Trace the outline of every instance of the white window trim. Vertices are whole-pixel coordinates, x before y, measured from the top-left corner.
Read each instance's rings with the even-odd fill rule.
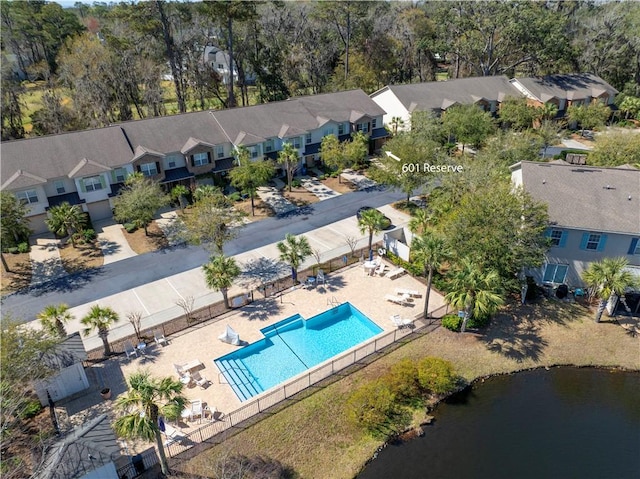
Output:
[[[545,266],[545,270],[543,271],[543,282],[548,283],[561,284],[565,282],[568,271],[568,264],[552,263],[547,263]],[[566,267],[564,274],[560,281],[555,281],[557,272],[559,266]],[[547,271],[549,267],[554,267],[553,274],[551,280],[545,280],[544,278],[547,277]]]
[[[39,201],[38,195],[36,190],[25,190],[16,193],[16,197],[24,204],[29,204],[38,203]],[[32,197],[35,197],[35,200],[32,200]]]
[[[345,124],[343,123],[339,123],[338,126],[338,135],[344,135],[346,130],[345,128]]]
[[[551,232],[550,236],[549,236],[551,240],[551,246],[555,247],[559,246],[562,239],[563,231],[557,229],[553,229]],[[555,237],[554,234],[559,232],[559,236]]]
[[[84,184],[85,188],[85,191],[89,192],[102,190],[103,189],[102,182],[100,176],[94,176],[92,177],[88,177],[83,179]]]
[[[151,162],[153,163],[145,163],[140,165],[140,170],[143,174],[145,176],[151,176],[155,175],[159,173],[157,166],[155,162]],[[145,167],[148,167],[146,172]],[[151,167],[153,170],[153,172],[151,172]]]
[[[204,153],[197,153],[193,155],[193,166],[195,167],[204,166],[208,164],[209,164],[209,158],[207,152],[202,152]]]
[[[127,174],[127,170],[124,168],[117,168],[115,172],[115,178],[116,182],[121,183],[122,183],[126,180]]]
[[[216,147],[216,155],[218,159],[223,158],[224,156],[224,147],[221,145],[220,145]]]
[[[63,181],[62,180],[58,180],[54,182],[54,188],[55,188],[58,195],[64,194],[66,193],[66,189]]]

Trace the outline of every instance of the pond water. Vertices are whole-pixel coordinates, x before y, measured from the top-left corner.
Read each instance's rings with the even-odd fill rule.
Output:
[[[358,479],[395,479],[540,478],[623,479],[640,477],[640,373],[601,370],[586,368],[554,368],[547,371],[543,369],[488,379],[440,404],[434,411],[435,423],[425,427],[425,436],[402,444],[389,445],[358,475]]]

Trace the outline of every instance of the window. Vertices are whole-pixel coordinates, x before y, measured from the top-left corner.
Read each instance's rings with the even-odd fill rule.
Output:
[[[371,128],[373,129],[377,127],[377,119],[375,118],[374,117],[371,121]]]
[[[265,152],[272,152],[274,148],[274,141],[272,140],[268,140],[268,141],[264,143]]]
[[[640,255],[640,239],[638,238],[632,238],[630,246],[628,251],[627,254],[632,255]]]
[[[115,181],[115,182],[119,183],[123,183],[125,180],[127,176],[127,172],[125,168],[120,168],[115,170],[115,175],[114,173]]]
[[[338,135],[344,135],[345,133],[345,124],[343,123],[339,123],[338,126]]]
[[[176,167],[176,163],[175,160],[170,160],[168,163],[168,168],[174,168]]]
[[[563,238],[563,231],[554,229],[555,230],[552,230],[550,235],[551,241],[551,245],[554,246],[560,246]]]
[[[158,174],[158,169],[156,163],[146,163],[140,165],[140,170],[143,174],[145,176],[152,176]]]
[[[305,142],[306,144],[310,144],[312,141],[312,137],[311,133],[307,133],[305,137]]]
[[[204,153],[198,153],[194,154],[192,158],[193,166],[197,167],[198,166],[203,166],[209,163],[209,159],[208,155],[205,151]]]
[[[564,283],[566,275],[568,269],[568,265],[560,264],[548,263],[545,268],[545,270],[543,278],[543,282],[548,283]]]
[[[249,152],[250,152],[251,158],[257,158],[258,156],[258,148],[255,146],[248,148]]]
[[[295,137],[290,140],[292,140],[291,142],[294,148],[298,149],[302,146],[301,145],[300,137]]]
[[[93,191],[97,191],[103,189],[102,181],[100,176],[96,176],[94,177],[90,177],[83,180],[86,192]]]
[[[223,158],[224,156],[224,147],[221,145],[216,147],[216,154],[218,159]]]
[[[333,135],[334,132],[333,127],[327,127],[329,128],[325,128],[323,132],[323,136],[326,136]]]
[[[362,123],[358,123],[357,126],[357,131],[362,131],[360,132],[367,133],[369,130],[369,124],[366,122]]]
[[[223,64],[219,63],[218,62],[217,67],[219,70],[223,70],[225,68]]]
[[[586,249],[589,250],[597,250],[601,239],[601,235],[597,234],[589,234],[589,236],[586,245]]]
[[[38,203],[38,198],[37,194],[35,190],[26,190],[28,191],[24,191],[18,192],[16,193],[16,197],[24,204]]]
[[[56,190],[57,194],[64,194],[66,190],[65,189],[64,182],[61,180],[57,180],[59,181],[55,181],[54,186]]]

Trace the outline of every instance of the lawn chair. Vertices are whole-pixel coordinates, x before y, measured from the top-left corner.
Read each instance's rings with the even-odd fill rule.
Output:
[[[404,268],[400,267],[397,268],[391,271],[387,274],[387,277],[391,279],[395,279],[400,276],[406,272]]]
[[[191,413],[190,417],[192,421],[196,416],[198,419],[202,419],[203,413],[203,407],[202,400],[198,399],[196,400],[192,400],[191,403]]]
[[[381,276],[384,274],[386,267],[386,263],[385,265],[382,261],[381,263],[377,269],[375,270],[375,274],[379,276]]]
[[[156,343],[162,345],[162,346],[167,345],[168,345],[168,341],[164,335],[163,333],[156,331],[154,333],[154,339]]]
[[[326,281],[325,278],[324,272],[322,270],[318,270],[316,280],[317,284],[322,284],[324,285]]]
[[[198,372],[197,371],[191,374],[192,381],[193,380],[196,384],[202,388],[200,389],[206,389],[206,388],[210,383],[210,382],[207,378],[203,376]]]
[[[409,319],[403,318],[402,318],[398,314],[390,316],[390,319],[398,329],[400,329],[410,327],[413,325],[413,321]]]
[[[384,296],[386,300],[400,305],[404,305],[408,304],[406,297],[388,294]]]
[[[130,342],[126,342],[125,345],[125,353],[128,359],[132,358],[130,356],[134,356],[138,357],[138,354],[136,349],[132,346]]]

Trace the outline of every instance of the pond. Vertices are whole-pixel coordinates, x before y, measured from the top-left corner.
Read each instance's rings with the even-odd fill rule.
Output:
[[[425,426],[425,436],[402,444],[389,445],[358,475],[358,479],[393,479],[540,478],[575,478],[619,479],[640,477],[640,373],[581,368],[553,368],[549,370],[542,369],[488,379],[440,404],[433,413],[436,419],[432,425]]]

